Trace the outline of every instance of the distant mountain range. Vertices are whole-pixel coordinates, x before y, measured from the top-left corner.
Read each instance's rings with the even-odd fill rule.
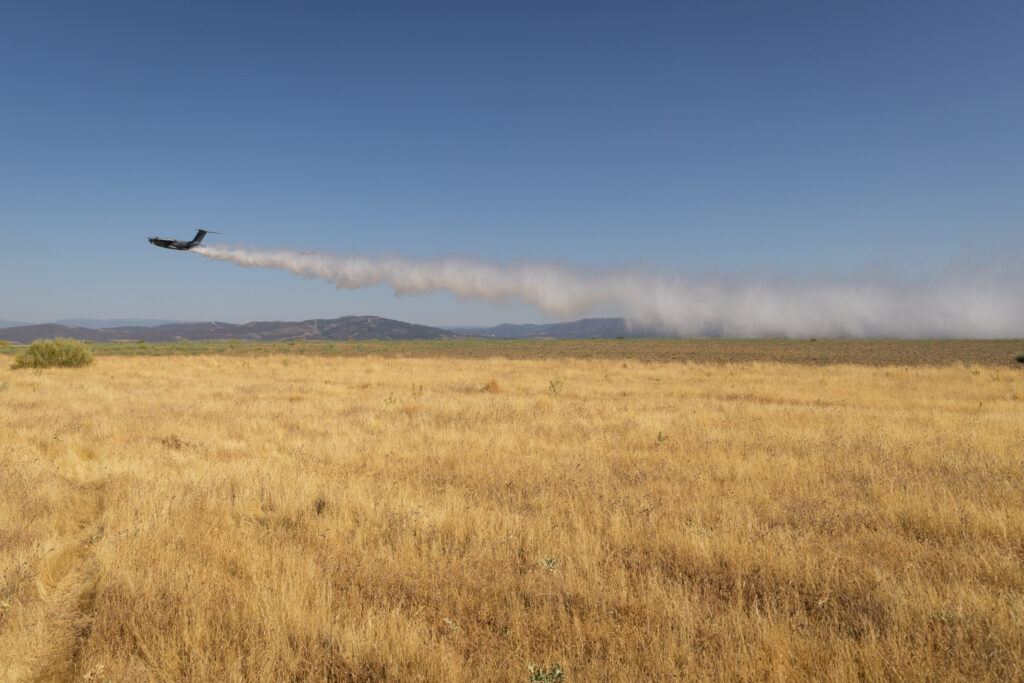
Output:
[[[150,342],[238,340],[249,341],[277,341],[297,339],[320,340],[413,340],[454,339],[463,337],[501,339],[558,339],[644,337],[661,336],[652,331],[629,330],[623,318],[594,318],[553,324],[504,324],[487,328],[467,327],[443,329],[372,316],[345,316],[333,319],[316,319],[297,322],[251,322],[244,324],[217,322],[175,322],[158,324],[162,321],[129,319],[128,322],[148,324],[97,326],[106,321],[87,319],[66,320],[51,324],[15,325],[0,329],[0,339],[23,344],[42,338],[66,337],[97,342],[144,340]]]
[[[130,326],[137,327],[153,327],[168,324],[186,322],[179,320],[155,319],[65,319],[54,321],[54,324],[72,327],[81,327],[93,329],[107,329]],[[0,320],[0,329],[33,325],[34,323],[7,321]]]
[[[66,319],[56,320],[55,324],[73,327],[83,327],[93,329],[108,329],[120,327],[153,327],[170,324],[184,323],[189,321],[166,319],[94,319],[84,318],[82,319]]]
[[[0,331],[0,339],[23,344],[42,338],[65,337],[97,342],[144,340],[150,342],[238,340],[253,341],[276,341],[296,339],[321,340],[416,340],[457,338],[462,336],[447,330],[371,316],[346,316],[334,319],[316,319],[297,322],[253,322],[242,324],[215,322],[175,323],[153,326],[124,326],[101,329],[55,324],[30,325],[6,328]]]

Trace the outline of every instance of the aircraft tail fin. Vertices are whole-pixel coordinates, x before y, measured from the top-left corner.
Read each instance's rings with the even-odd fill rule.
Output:
[[[195,246],[201,243],[203,239],[206,235],[211,233],[216,234],[220,234],[216,232],[198,229],[195,236],[192,241],[192,245]]]

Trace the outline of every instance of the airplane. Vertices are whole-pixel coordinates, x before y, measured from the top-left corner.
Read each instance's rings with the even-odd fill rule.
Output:
[[[156,237],[152,237],[147,240],[151,243],[156,246],[169,249],[180,250],[190,250],[199,245],[207,233],[218,234],[217,232],[198,229],[195,236],[191,241],[175,240],[167,239]]]

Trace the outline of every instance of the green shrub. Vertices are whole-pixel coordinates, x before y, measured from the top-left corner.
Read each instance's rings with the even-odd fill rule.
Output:
[[[1015,360],[1019,363],[1024,363],[1024,353],[1022,353],[1015,356]]]
[[[9,341],[3,340],[1,341],[0,342],[0,346],[9,346],[11,345]]]
[[[68,338],[57,338],[33,341],[27,350],[16,357],[12,368],[80,367],[91,364],[93,360],[92,353],[82,341]]]

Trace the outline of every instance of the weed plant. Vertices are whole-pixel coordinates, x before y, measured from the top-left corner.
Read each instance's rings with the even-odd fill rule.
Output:
[[[561,666],[556,663],[550,669],[540,666],[529,665],[528,669],[529,675],[528,683],[562,683],[564,679],[564,672]]]

